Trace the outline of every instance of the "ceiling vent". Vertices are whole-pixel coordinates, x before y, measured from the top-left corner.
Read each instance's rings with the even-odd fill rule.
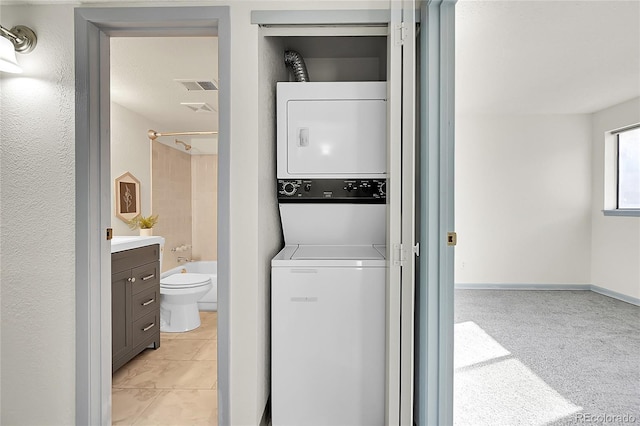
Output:
[[[190,109],[191,111],[196,112],[204,112],[211,113],[216,111],[214,107],[207,103],[203,103],[202,102],[198,103],[182,103],[180,104]]]
[[[218,90],[217,83],[213,81],[203,80],[196,80],[176,79],[175,81],[182,85],[187,91],[214,91]]]

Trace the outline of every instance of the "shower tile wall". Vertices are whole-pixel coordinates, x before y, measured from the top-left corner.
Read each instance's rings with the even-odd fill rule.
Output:
[[[163,271],[179,266],[176,258],[180,256],[191,258],[191,249],[183,252],[171,252],[171,248],[183,245],[192,245],[192,212],[191,191],[192,187],[191,178],[191,155],[171,148],[159,143],[154,143],[152,150],[152,212],[159,215],[159,222],[154,228],[154,234],[165,237],[165,248],[163,256]]]
[[[218,160],[217,155],[192,155],[191,160],[192,192],[193,231],[192,236],[193,247],[192,254],[193,258],[197,260],[217,260],[217,168]]]

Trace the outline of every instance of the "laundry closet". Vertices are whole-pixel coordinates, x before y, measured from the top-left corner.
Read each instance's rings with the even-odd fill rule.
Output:
[[[452,347],[453,231],[453,43],[454,1],[392,2],[389,10],[351,11],[252,11],[252,23],[259,25],[259,169],[260,225],[272,236],[281,230],[280,252],[269,252],[270,287],[262,294],[260,312],[269,322],[270,393],[272,425],[375,424],[451,423]],[[287,70],[284,59],[286,50],[299,53],[308,72],[308,82],[296,82],[297,69]]]
[[[283,248],[271,261],[271,410],[273,425],[385,424],[386,359],[387,201],[387,44],[386,27],[349,28],[350,36],[335,36],[323,28],[324,35],[267,35],[275,32],[264,28],[261,51],[262,62],[273,66],[261,67],[261,87],[272,108],[261,112],[261,122],[272,120],[267,126],[275,162],[271,181],[273,197],[283,235]]]

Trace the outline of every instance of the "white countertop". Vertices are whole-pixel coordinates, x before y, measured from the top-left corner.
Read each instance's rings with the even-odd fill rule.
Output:
[[[111,253],[113,253],[136,248],[156,244],[164,245],[165,239],[159,236],[114,236],[111,241]]]

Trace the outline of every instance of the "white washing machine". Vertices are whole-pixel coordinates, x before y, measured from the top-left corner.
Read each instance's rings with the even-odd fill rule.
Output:
[[[384,396],[385,368],[385,270],[384,247],[364,246],[300,246],[286,246],[272,261],[272,278],[274,285],[272,289],[272,425],[383,425],[385,401]]]
[[[362,83],[278,83],[278,197],[285,247],[272,261],[272,396],[272,425],[279,426],[383,425],[385,401],[385,299],[386,261],[385,257],[386,195],[386,82]]]

